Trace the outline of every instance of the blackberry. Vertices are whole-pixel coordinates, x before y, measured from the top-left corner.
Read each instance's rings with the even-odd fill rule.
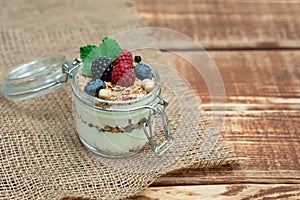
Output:
[[[112,60],[109,58],[105,57],[101,57],[93,61],[91,69],[92,73],[92,79],[100,79],[103,81],[111,82],[111,74],[113,69]]]

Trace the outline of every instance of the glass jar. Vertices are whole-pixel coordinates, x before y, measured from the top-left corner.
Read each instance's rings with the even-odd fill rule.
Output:
[[[161,88],[160,77],[156,69],[150,66],[156,81],[153,90],[147,94],[139,98],[133,100],[119,101],[108,101],[93,97],[85,93],[79,86],[77,74],[83,66],[82,60],[76,58],[72,64],[67,62],[65,56],[56,56],[30,62],[17,67],[7,74],[4,78],[4,82],[1,93],[5,95],[7,99],[14,100],[25,100],[48,93],[58,88],[70,78],[72,79],[73,112],[74,112],[75,124],[78,135],[83,144],[92,152],[98,155],[113,158],[132,156],[137,153],[149,142],[156,156],[160,156],[172,146],[174,142],[174,138],[170,135],[170,127],[165,108],[168,104],[167,100],[160,96]],[[155,120],[162,120],[164,137],[164,141],[158,145],[154,137],[155,130]]]

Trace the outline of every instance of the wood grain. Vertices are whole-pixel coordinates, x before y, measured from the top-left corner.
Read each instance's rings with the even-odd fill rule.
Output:
[[[255,110],[282,109],[291,109],[298,108],[300,93],[300,51],[217,51],[209,51],[207,56],[200,57],[198,53],[192,51],[190,52],[181,52],[186,56],[198,63],[201,63],[201,67],[205,68],[208,62],[214,62],[222,77],[226,89],[228,108],[235,109],[235,104],[239,107],[239,103],[244,104],[249,109]],[[168,53],[166,56],[175,67],[179,73],[183,75],[198,92],[202,99],[207,103],[207,99],[210,95],[207,88],[204,78],[205,74],[198,74],[194,67],[182,58]],[[212,61],[207,60],[208,55]]]
[[[127,200],[161,200],[165,199],[172,200],[198,200],[203,199],[207,200],[212,199],[226,199],[230,200],[241,199],[245,200],[250,199],[273,199],[271,200],[280,199],[297,199],[300,195],[300,184],[274,184],[270,185],[260,184],[242,184],[230,185],[222,184],[220,185],[212,185],[190,186],[164,187],[160,187],[150,188],[142,192],[138,195]]]
[[[257,1],[232,0],[228,1],[203,1],[191,0],[183,1],[177,0],[167,1],[153,0],[155,1],[136,0],[135,4],[139,12],[139,15],[143,17],[145,23],[150,26],[157,27],[163,27],[173,29],[183,33],[198,41],[207,49],[287,49],[299,49],[300,45],[300,20],[299,15],[300,5],[300,1],[271,1],[267,0]],[[179,40],[177,45],[182,49],[189,49],[192,48]],[[169,48],[168,38],[164,44]],[[173,48],[175,44],[171,44]]]
[[[200,170],[192,169],[177,173],[169,174],[158,179],[153,185],[182,185],[191,184],[254,183],[300,183],[300,110],[300,51],[232,51],[226,52],[220,51],[208,52],[218,67],[223,79],[226,92],[226,108],[227,112],[222,134],[226,142],[233,145],[238,156],[247,158],[240,165],[224,168]],[[203,100],[203,106],[208,112],[211,106],[209,93],[201,76],[197,76],[191,65],[179,57],[168,54],[166,56],[174,65],[179,72],[189,80],[192,86],[198,93]],[[191,56],[194,52],[190,52]]]

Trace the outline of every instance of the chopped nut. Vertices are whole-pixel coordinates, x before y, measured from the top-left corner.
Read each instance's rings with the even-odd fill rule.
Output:
[[[119,132],[124,133],[125,131],[125,129],[121,127],[119,128]]]
[[[120,132],[119,131],[117,127],[112,127],[111,130],[111,132],[116,133]]]
[[[111,90],[107,89],[101,89],[99,92],[99,98],[106,100],[109,100],[111,98],[112,94]]]
[[[152,91],[154,87],[154,81],[149,79],[144,79],[143,81],[142,88],[146,90],[148,92]]]
[[[102,129],[105,131],[111,131],[112,127],[111,127],[107,125]]]
[[[112,87],[112,83],[111,82],[107,82],[105,81],[106,88],[111,88]]]
[[[129,97],[130,95],[130,99],[136,99],[137,97],[137,95],[135,94],[130,94]]]

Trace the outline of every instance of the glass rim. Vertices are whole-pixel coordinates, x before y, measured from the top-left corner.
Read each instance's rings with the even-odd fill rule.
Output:
[[[62,55],[54,55],[52,56],[45,57],[17,65],[3,74],[3,81],[0,90],[0,94],[3,94],[8,100],[19,101],[31,99],[40,96],[47,94],[61,87],[65,81],[65,76],[60,67],[67,62],[66,57]]]

